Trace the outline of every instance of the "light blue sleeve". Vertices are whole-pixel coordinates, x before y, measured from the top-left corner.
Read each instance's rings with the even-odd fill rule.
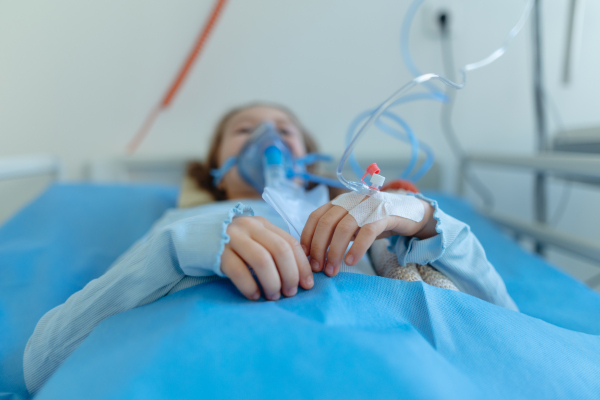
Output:
[[[230,238],[226,231],[235,216],[255,216],[252,208],[239,202],[234,208],[228,210],[226,214],[220,213],[212,213],[190,217],[175,222],[163,228],[170,231],[180,268],[186,276],[203,276],[216,275],[225,277],[220,268],[220,261],[225,245],[229,242]]]
[[[225,230],[234,217],[254,215],[252,208],[239,204],[228,211],[216,212],[184,218],[163,226],[157,224],[153,230],[116,261],[105,274],[87,284],[84,288],[70,296],[66,302],[49,311],[41,318],[27,344],[24,354],[24,374],[27,387],[30,393],[36,393],[40,388],[100,322],[111,316],[152,302],[166,295],[186,276],[223,276],[220,267],[220,258],[225,245],[230,240]]]
[[[409,263],[430,264],[451,279],[458,289],[488,302],[513,310],[518,311],[518,308],[508,293],[504,282],[491,263],[487,260],[485,252],[479,241],[471,231],[468,225],[444,213],[435,201],[418,194],[415,196],[431,204],[434,210],[433,216],[437,222],[436,227],[437,235],[428,239],[422,240],[414,238],[396,236],[391,239],[390,250],[397,254],[400,265],[405,265]]]

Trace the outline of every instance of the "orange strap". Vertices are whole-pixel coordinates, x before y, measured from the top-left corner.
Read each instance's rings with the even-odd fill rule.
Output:
[[[140,129],[130,142],[127,147],[129,154],[133,154],[141,144],[148,134],[161,110],[166,108],[172,101],[175,95],[183,83],[189,73],[192,66],[198,57],[222,10],[227,0],[217,0],[208,20],[203,27],[191,51],[162,100],[153,108]]]

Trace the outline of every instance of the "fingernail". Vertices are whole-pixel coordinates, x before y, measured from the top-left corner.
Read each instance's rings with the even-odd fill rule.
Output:
[[[352,265],[353,261],[354,261],[354,257],[351,255],[347,255],[346,259],[345,260],[346,264],[348,265]]]
[[[328,275],[332,275],[334,270],[334,268],[332,264],[328,263],[325,269],[325,273]]]
[[[303,249],[304,254],[308,256],[308,250],[306,246],[302,245],[301,244],[302,251]]]
[[[314,283],[313,277],[312,276],[308,276],[305,281],[305,285],[309,287],[312,287]]]
[[[288,289],[285,291],[287,297],[291,297],[295,295],[296,295],[298,290],[297,287],[293,287]]]
[[[315,260],[311,260],[310,263],[311,267],[313,271],[314,272],[318,272],[319,268],[319,263]]]
[[[250,296],[251,300],[258,300],[260,296],[260,291],[258,291],[252,295]]]
[[[269,300],[274,301],[278,300],[279,299],[281,295],[280,292],[276,292],[276,293],[268,297]]]

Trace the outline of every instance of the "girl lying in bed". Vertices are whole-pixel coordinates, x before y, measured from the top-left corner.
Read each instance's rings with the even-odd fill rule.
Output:
[[[104,275],[90,282],[61,305],[47,312],[38,323],[24,353],[25,380],[29,391],[34,394],[101,321],[111,316],[155,301],[177,291],[222,277],[228,278],[248,300],[258,300],[263,295],[268,301],[296,295],[299,287],[308,290],[314,286],[313,273],[323,272],[331,278],[341,271],[385,276],[408,280],[423,280],[438,286],[457,289],[503,307],[517,310],[500,277],[487,259],[481,246],[467,225],[443,213],[434,201],[416,194],[425,211],[423,220],[418,222],[392,215],[360,227],[345,208],[328,203],[313,212],[305,225],[299,242],[290,235],[283,220],[240,175],[235,167],[228,171],[216,186],[210,172],[238,154],[253,130],[264,121],[272,122],[296,158],[317,150],[315,144],[294,116],[283,108],[269,105],[252,105],[233,110],[225,115],[218,125],[210,147],[206,165],[191,165],[189,176],[205,194],[204,205],[168,211],[153,227],[149,233],[118,259]],[[370,248],[370,261],[365,255]]]

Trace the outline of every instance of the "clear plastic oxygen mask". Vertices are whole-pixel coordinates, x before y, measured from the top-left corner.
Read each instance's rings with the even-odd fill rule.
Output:
[[[223,178],[233,167],[237,166],[240,176],[254,188],[258,193],[262,193],[266,185],[266,172],[267,167],[278,174],[279,178],[292,179],[299,179],[300,181],[322,183],[336,187],[344,187],[339,181],[307,172],[307,166],[318,161],[329,161],[331,157],[317,153],[311,153],[299,158],[294,157],[292,151],[281,137],[278,130],[272,122],[264,122],[255,128],[237,156],[231,157],[223,163],[221,167],[210,171],[213,178],[213,183],[216,187]],[[267,163],[263,158],[266,153],[270,149],[273,160]]]

